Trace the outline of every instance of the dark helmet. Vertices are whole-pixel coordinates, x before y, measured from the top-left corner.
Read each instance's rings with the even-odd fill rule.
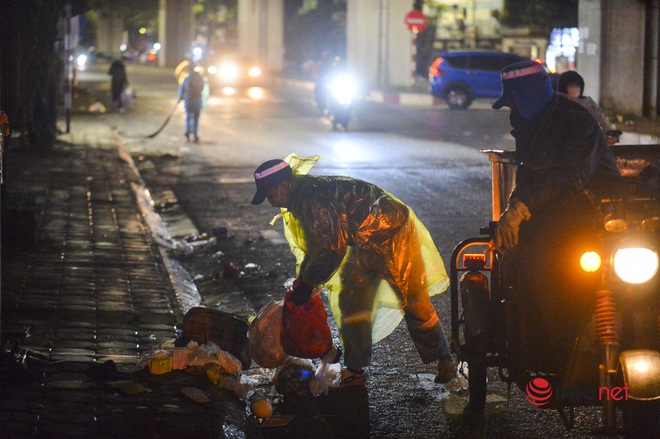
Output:
[[[569,84],[578,84],[580,87],[580,97],[582,97],[584,90],[585,82],[581,75],[574,71],[566,71],[559,76],[557,87],[557,91],[563,93],[567,93],[567,89]]]

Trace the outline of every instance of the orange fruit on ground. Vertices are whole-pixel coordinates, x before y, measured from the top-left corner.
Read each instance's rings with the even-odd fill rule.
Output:
[[[269,418],[273,413],[273,408],[271,404],[268,400],[264,399],[256,399],[251,403],[250,408],[251,412],[258,418],[263,419]]]

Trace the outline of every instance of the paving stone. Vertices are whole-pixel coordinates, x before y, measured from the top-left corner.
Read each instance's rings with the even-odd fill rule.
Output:
[[[158,324],[170,324],[174,325],[176,323],[176,319],[175,315],[173,311],[168,309],[169,310],[148,310],[151,312],[145,313],[141,313],[138,317],[139,321],[143,323]]]
[[[73,348],[81,348],[92,351],[96,351],[97,345],[95,342],[87,342],[79,340],[71,339],[65,339],[63,340],[61,339],[57,341],[57,346],[62,349]]]
[[[104,136],[91,136],[94,146],[58,145],[54,151],[32,155],[14,168],[17,173],[23,172],[9,190],[21,201],[16,205],[35,213],[38,226],[36,247],[16,253],[11,261],[3,261],[3,336],[9,335],[36,358],[27,357],[28,374],[8,384],[0,377],[0,436],[17,437],[205,437],[225,437],[221,430],[213,431],[218,414],[183,397],[172,381],[154,379],[146,370],[136,371],[145,354],[177,336],[177,323],[182,320],[169,275],[163,265],[161,252],[152,241],[150,231],[136,205],[130,182],[140,182],[133,171],[118,157],[116,145],[108,140],[111,134],[105,126]],[[111,359],[120,373],[134,374],[149,387],[155,387],[149,393],[128,397],[93,380],[86,373],[89,368]]]
[[[54,422],[46,424],[41,428],[39,430],[43,437],[88,437],[92,425],[88,426],[77,424],[62,424]]]
[[[125,324],[135,322],[136,318],[133,312],[119,312],[103,310],[98,309],[96,313],[96,318],[98,322],[114,323],[119,324]]]
[[[34,396],[29,394],[25,394],[20,398],[11,399],[7,398],[2,398],[0,401],[0,413],[5,413],[9,412],[14,413],[36,413],[41,411],[46,406],[37,400],[33,400]],[[40,392],[38,396],[43,396]]]
[[[88,363],[93,362],[95,358],[93,355],[89,356],[77,355],[73,355],[66,353],[59,353],[51,355],[51,359],[54,361],[65,361],[73,363],[77,362],[80,363]]]
[[[93,383],[85,381],[79,380],[54,380],[46,383],[48,389],[57,389],[80,390],[87,390],[96,387]]]

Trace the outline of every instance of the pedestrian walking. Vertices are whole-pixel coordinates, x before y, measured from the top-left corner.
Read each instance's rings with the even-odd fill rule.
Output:
[[[122,60],[116,60],[111,63],[108,73],[111,77],[111,94],[112,104],[115,109],[120,112],[124,112],[124,107],[121,99],[124,88],[128,86],[128,80],[125,65]]]
[[[296,305],[303,305],[320,286],[327,286],[329,300],[339,331],[345,354],[344,369],[341,373],[341,386],[364,386],[366,382],[365,368],[371,364],[372,344],[390,334],[404,316],[411,337],[423,363],[438,362],[437,383],[446,383],[455,376],[455,368],[439,318],[429,296],[445,291],[449,283],[443,262],[428,231],[410,208],[385,190],[373,184],[350,177],[303,175],[305,160],[294,156],[288,161],[277,159],[264,162],[254,172],[257,191],[252,201],[252,205],[259,205],[267,198],[273,207],[282,207],[287,238],[298,261],[297,278],[291,298]]]
[[[203,68],[199,65],[194,65],[179,87],[179,99],[184,101],[186,116],[186,120],[185,137],[189,143],[192,136],[195,143],[199,143],[198,130],[198,124],[202,108],[203,94],[205,86],[205,79],[203,75]]]

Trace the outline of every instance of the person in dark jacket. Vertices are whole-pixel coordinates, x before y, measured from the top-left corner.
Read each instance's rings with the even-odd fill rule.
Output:
[[[121,93],[128,84],[126,69],[124,63],[120,60],[116,60],[111,63],[108,73],[111,77],[111,97],[113,105],[118,111],[123,112],[123,107],[121,99]]]
[[[590,291],[595,291],[597,279],[575,270],[586,244],[602,224],[596,200],[601,197],[619,196],[622,180],[613,154],[597,122],[587,109],[567,97],[554,93],[547,74],[539,63],[525,61],[508,66],[502,70],[503,93],[493,105],[494,109],[510,106],[510,121],[516,145],[516,185],[509,198],[508,207],[498,220],[492,244],[504,253],[501,264],[504,282],[515,286],[522,308],[519,313],[529,319],[529,328],[511,327],[512,348],[525,355],[558,358],[567,357],[578,328],[579,319],[572,317],[590,311]]]
[[[329,300],[338,325],[345,353],[345,368],[341,375],[341,386],[366,384],[364,368],[371,363],[372,343],[388,335],[400,321],[402,312],[415,347],[424,363],[439,362],[436,382],[445,383],[452,379],[456,372],[439,318],[430,300],[430,296],[444,291],[449,285],[443,262],[428,232],[409,207],[378,186],[356,179],[340,176],[297,175],[286,161],[276,159],[265,162],[254,173],[257,190],[251,204],[259,205],[267,198],[272,206],[286,209],[285,225],[289,227],[289,235],[301,231],[292,248],[299,248],[303,254],[298,267],[298,282],[294,284],[292,299],[297,306],[306,303],[317,288],[325,285],[329,292]],[[396,318],[393,325],[379,325],[380,308],[389,308]]]
[[[559,76],[557,87],[557,91],[573,99],[584,107],[594,116],[610,145],[617,143],[621,132],[617,130],[613,130],[609,120],[600,106],[590,97],[584,95],[585,82],[581,75],[575,71],[566,71]]]
[[[202,108],[202,103],[203,99],[202,94],[204,90],[205,83],[205,79],[203,75],[203,68],[198,65],[194,65],[179,87],[179,99],[184,101],[186,113],[186,127],[185,136],[188,142],[192,136],[195,143],[199,143],[198,130],[199,120]]]

